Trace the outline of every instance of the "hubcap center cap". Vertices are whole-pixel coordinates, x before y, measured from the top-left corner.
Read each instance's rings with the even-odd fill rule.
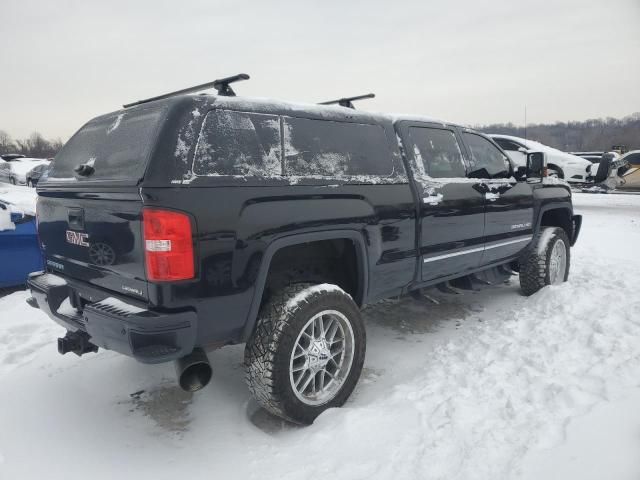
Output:
[[[325,368],[331,357],[331,353],[327,341],[323,339],[319,339],[312,342],[308,349],[306,358],[308,367],[309,368],[315,371],[321,370]]]

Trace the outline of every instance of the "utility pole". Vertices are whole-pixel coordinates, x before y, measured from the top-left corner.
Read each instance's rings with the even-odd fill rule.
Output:
[[[527,139],[527,107],[525,104],[524,109],[524,135],[526,141]]]

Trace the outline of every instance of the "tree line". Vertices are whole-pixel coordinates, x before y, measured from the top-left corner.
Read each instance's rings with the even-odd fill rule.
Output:
[[[16,153],[35,158],[53,158],[65,143],[60,139],[47,140],[43,135],[38,132],[34,132],[26,138],[22,139],[13,139],[5,130],[0,130],[0,154]]]
[[[564,151],[609,151],[614,146],[622,145],[631,150],[640,149],[640,111],[621,119],[611,118],[590,119],[583,121],[559,122],[551,124],[531,124],[526,126],[517,126],[512,123],[487,125],[474,127],[482,132],[509,135],[530,139]]]

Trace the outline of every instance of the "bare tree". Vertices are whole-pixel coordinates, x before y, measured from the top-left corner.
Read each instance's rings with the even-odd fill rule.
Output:
[[[16,149],[16,145],[10,135],[4,130],[0,130],[0,153],[13,153]]]
[[[610,118],[591,119],[580,122],[559,122],[552,124],[535,124],[527,126],[527,138],[566,151],[607,151],[614,145],[623,145],[630,149],[640,149],[640,111],[621,119]],[[511,123],[482,126],[475,128],[488,133],[503,134],[524,137],[525,133],[524,127],[519,127]]]

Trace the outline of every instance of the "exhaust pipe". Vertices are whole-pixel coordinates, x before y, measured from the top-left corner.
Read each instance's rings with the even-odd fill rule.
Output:
[[[205,387],[209,382],[212,376],[212,369],[206,354],[201,348],[195,348],[192,353],[175,361],[175,367],[180,387],[184,390],[190,392],[195,392]]]

